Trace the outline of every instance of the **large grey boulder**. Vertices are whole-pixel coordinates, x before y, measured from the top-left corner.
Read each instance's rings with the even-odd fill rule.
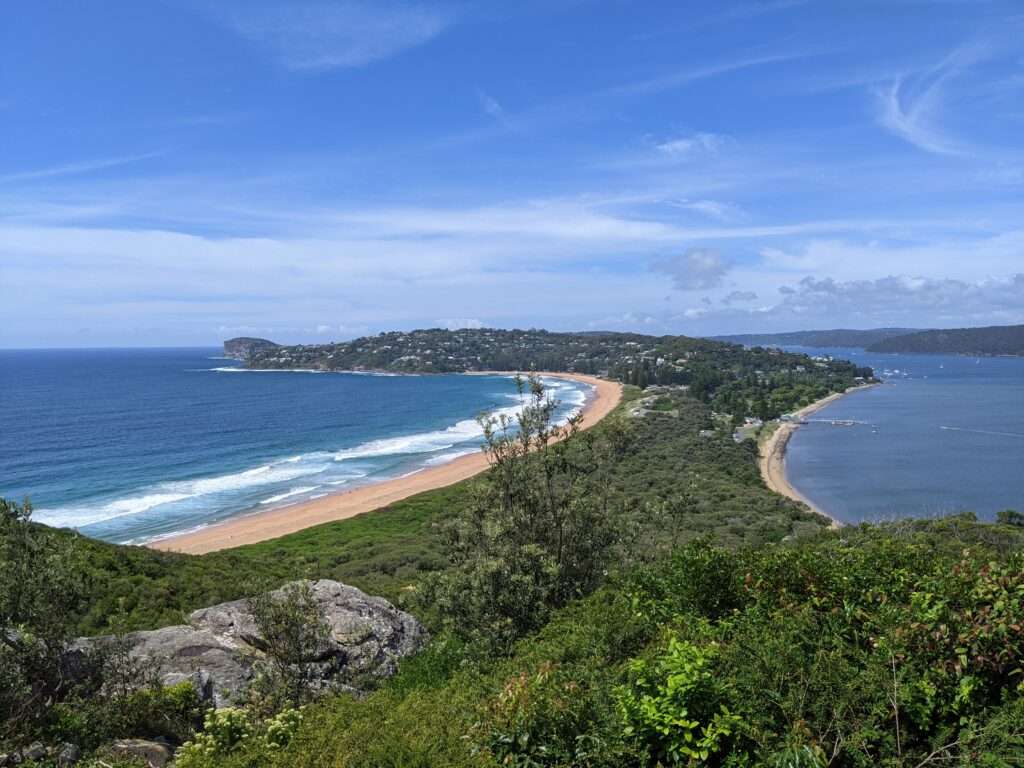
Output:
[[[158,668],[161,682],[168,685],[190,680],[203,698],[219,708],[237,702],[253,679],[260,661],[264,658],[264,644],[247,600],[243,599],[198,610],[191,614],[188,624],[129,634],[132,657]],[[313,685],[324,690],[359,690],[367,678],[391,676],[396,671],[399,660],[420,650],[429,638],[424,628],[413,616],[398,609],[382,598],[370,596],[355,588],[332,580],[310,581],[310,586],[330,629],[327,640],[314,659],[317,678]],[[87,639],[76,644],[77,649],[84,649],[99,639]]]

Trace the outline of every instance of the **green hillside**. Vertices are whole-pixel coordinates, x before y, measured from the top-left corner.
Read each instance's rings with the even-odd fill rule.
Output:
[[[918,332],[918,329],[902,328],[880,328],[867,330],[847,329],[814,330],[763,334],[741,334],[712,337],[716,340],[747,346],[793,346],[865,348],[888,339]]]
[[[923,331],[880,341],[867,348],[872,352],[927,354],[948,354],[977,356],[1024,355],[1024,325],[1015,325]]]

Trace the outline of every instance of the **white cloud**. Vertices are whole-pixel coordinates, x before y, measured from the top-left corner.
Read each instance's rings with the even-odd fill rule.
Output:
[[[693,201],[684,200],[671,203],[676,207],[697,212],[710,218],[725,222],[739,218],[742,214],[741,210],[736,206],[729,203],[713,200],[697,200]]]
[[[727,141],[726,137],[712,133],[701,132],[685,137],[679,137],[658,143],[654,146],[659,152],[673,159],[691,159],[696,156],[717,154]]]
[[[986,279],[972,282],[952,279],[904,275],[891,275],[871,280],[837,281],[831,278],[806,277],[793,287],[773,310],[777,313],[808,314],[823,316],[863,317],[875,323],[883,323],[891,319],[929,317],[963,322],[969,320],[997,322],[1019,320],[1024,314],[1024,272],[1000,279]]]
[[[451,330],[478,329],[484,327],[483,321],[477,318],[447,318],[439,321],[442,327]]]
[[[357,67],[390,57],[406,49],[423,44],[441,33],[453,20],[450,15],[437,9],[389,0],[343,0],[334,3],[322,2],[275,3],[270,5],[243,4],[222,15],[223,20],[238,34],[272,49],[289,69],[310,71]]]
[[[715,288],[721,284],[730,267],[723,259],[719,251],[708,248],[691,248],[684,253],[657,261],[652,265],[655,270],[669,274],[672,278],[674,286],[680,291],[703,290]]]

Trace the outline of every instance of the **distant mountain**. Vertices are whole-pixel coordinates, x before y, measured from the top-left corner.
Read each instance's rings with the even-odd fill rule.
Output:
[[[236,337],[223,342],[223,350],[224,356],[245,361],[249,359],[256,354],[278,348],[280,345],[266,339],[250,337]]]
[[[920,329],[896,328],[881,328],[868,330],[842,329],[798,331],[770,334],[748,334],[717,336],[710,338],[748,346],[793,346],[865,348],[891,338],[919,332]]]
[[[867,348],[871,352],[894,353],[951,354],[985,356],[997,356],[1001,355],[1024,356],[1024,325],[1015,325],[954,329],[945,329],[924,331],[882,340]]]

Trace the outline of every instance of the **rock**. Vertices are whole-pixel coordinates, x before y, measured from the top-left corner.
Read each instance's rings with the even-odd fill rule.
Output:
[[[47,751],[45,746],[40,742],[34,742],[27,747],[21,750],[21,758],[23,761],[28,760],[41,760],[47,756]]]
[[[56,758],[57,766],[63,768],[77,764],[81,758],[81,751],[76,745],[69,743],[64,743],[61,746]]]
[[[170,761],[173,755],[170,749],[162,743],[138,739],[126,739],[115,741],[108,750],[115,756],[141,759],[150,768],[164,768]]]
[[[263,657],[264,645],[247,600],[238,600],[194,611],[188,624],[129,634],[133,657],[158,664],[162,684],[169,685],[190,681],[203,698],[219,708],[238,701],[255,676],[255,667]],[[428,637],[424,628],[413,616],[397,609],[383,598],[370,596],[355,588],[330,580],[310,582],[310,587],[322,610],[330,629],[329,637],[314,659],[316,675],[312,686],[325,690],[359,690],[359,684],[367,677],[385,677],[394,674],[400,659],[421,649]],[[85,654],[90,645],[104,639],[80,639],[72,646],[71,653]]]

